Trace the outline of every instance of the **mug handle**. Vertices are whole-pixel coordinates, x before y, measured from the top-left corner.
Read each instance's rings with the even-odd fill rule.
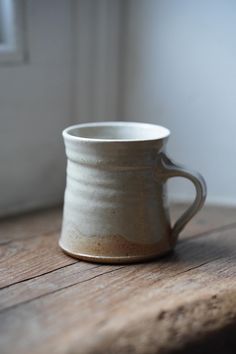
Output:
[[[203,177],[197,172],[188,170],[185,166],[178,165],[175,163],[168,157],[163,153],[161,153],[160,156],[161,157],[160,172],[164,180],[174,177],[183,177],[188,179],[194,184],[196,191],[196,196],[193,202],[189,208],[183,213],[175,223],[172,229],[171,234],[171,243],[174,245],[176,241],[179,234],[186,225],[193,217],[202,207],[206,199],[207,191],[206,183]]]

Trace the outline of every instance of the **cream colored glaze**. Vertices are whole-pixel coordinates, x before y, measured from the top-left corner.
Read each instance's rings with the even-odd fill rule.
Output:
[[[118,257],[122,262],[151,257],[165,253],[174,247],[179,232],[203,204],[206,192],[204,180],[200,176],[174,164],[165,156],[165,147],[169,133],[167,129],[158,126],[138,123],[113,122],[97,123],[75,126],[63,132],[68,160],[67,169],[67,184],[65,194],[63,222],[60,245],[66,252],[78,257],[104,262],[108,260],[117,262]],[[188,178],[194,183],[197,193],[194,203],[175,225],[173,231],[171,230],[166,192],[166,179],[175,176],[182,176]]]

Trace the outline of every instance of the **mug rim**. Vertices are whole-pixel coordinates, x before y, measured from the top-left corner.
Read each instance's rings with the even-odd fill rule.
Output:
[[[153,141],[162,140],[170,136],[170,130],[163,126],[151,123],[140,122],[122,121],[103,121],[101,122],[92,122],[77,124],[69,126],[63,130],[62,134],[64,139],[74,141],[98,142],[111,142],[109,143],[116,142],[136,142]],[[153,132],[153,129],[160,130],[156,137],[155,136],[144,138],[113,139],[103,138],[76,136],[71,134],[75,129],[82,128],[97,127],[101,126],[106,127],[137,127],[146,129],[150,128]],[[159,134],[161,129],[162,134]]]

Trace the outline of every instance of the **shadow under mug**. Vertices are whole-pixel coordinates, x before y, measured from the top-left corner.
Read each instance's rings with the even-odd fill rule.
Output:
[[[64,200],[63,222],[59,246],[67,253],[72,256],[89,261],[105,263],[124,263],[141,261],[165,254],[174,248],[179,234],[184,227],[202,206],[206,197],[206,183],[201,175],[175,163],[166,155],[165,150],[170,131],[164,127],[152,124],[127,122],[101,122],[75,125],[67,128],[63,132],[67,158],[67,181]],[[193,183],[196,189],[196,197],[192,204],[171,228],[166,191],[166,181],[170,178],[175,176],[187,178]]]

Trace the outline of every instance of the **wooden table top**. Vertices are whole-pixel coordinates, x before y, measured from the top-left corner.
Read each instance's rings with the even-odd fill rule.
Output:
[[[0,354],[93,353],[212,353],[215,347],[215,353],[236,353],[236,209],[208,206],[203,209],[188,226],[181,236],[175,251],[170,255],[152,262],[132,265],[102,265],[83,262],[69,257],[60,250],[57,244],[60,230],[61,209],[53,209],[7,219],[0,222],[0,350]],[[173,208],[173,220],[183,211],[184,206],[180,205]]]

